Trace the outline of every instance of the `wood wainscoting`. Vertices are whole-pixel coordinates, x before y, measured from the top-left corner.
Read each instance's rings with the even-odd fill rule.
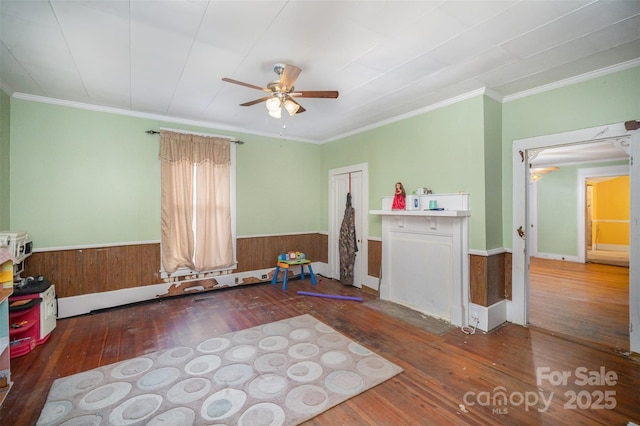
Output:
[[[380,278],[381,276],[382,243],[382,240],[368,240],[368,275],[374,277]]]
[[[34,252],[25,262],[23,277],[43,275],[55,285],[57,296],[62,298],[164,283],[160,276],[160,243],[145,243],[128,245]],[[238,237],[237,242],[238,265],[234,272],[246,272],[275,267],[277,256],[282,253],[293,250],[304,252],[313,262],[328,262],[328,238],[327,234],[311,233],[300,234],[253,237]]]
[[[471,303],[486,307],[490,306],[504,299],[510,299],[511,293],[511,253],[501,253],[484,256],[469,254],[470,292]]]
[[[471,302],[478,305],[487,307],[505,298],[504,261],[504,252],[498,254],[485,256],[477,255],[469,255],[470,291],[470,296]]]

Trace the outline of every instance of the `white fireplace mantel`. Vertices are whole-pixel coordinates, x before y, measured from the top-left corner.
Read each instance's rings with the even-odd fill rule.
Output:
[[[426,196],[420,196],[420,206],[429,206],[429,200],[437,200],[437,206],[445,210],[390,210],[393,197],[383,197],[383,210],[371,210],[369,214],[382,215],[382,278],[380,288],[380,298],[398,303],[430,316],[440,318],[458,326],[465,326],[469,324],[469,271],[468,248],[468,218],[470,214],[468,207],[469,194],[435,194]]]

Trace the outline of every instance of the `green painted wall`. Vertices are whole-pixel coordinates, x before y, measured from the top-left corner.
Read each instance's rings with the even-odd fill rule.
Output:
[[[393,195],[395,181],[401,181],[408,193],[419,187],[428,187],[435,193],[450,193],[465,192],[470,194],[470,206],[472,213],[470,220],[470,247],[484,250],[486,243],[484,201],[485,197],[484,130],[483,114],[484,102],[482,95],[455,104],[333,142],[322,145],[323,170],[321,202],[322,226],[328,230],[328,201],[327,191],[329,170],[353,164],[368,163],[369,173],[369,209],[380,209],[382,197]],[[369,215],[369,236],[381,237],[381,218],[376,215]]]
[[[485,197],[483,200],[485,204],[486,228],[486,249],[502,248],[502,169],[501,164],[502,130],[502,105],[498,102],[488,97],[484,97],[484,138],[485,150],[484,154],[485,178]]]
[[[145,130],[167,127],[235,136],[246,143],[237,147],[237,228],[239,236],[328,231],[328,170],[360,163],[369,163],[369,209],[380,209],[382,196],[392,195],[395,181],[402,181],[409,191],[423,185],[438,193],[469,192],[472,215],[470,219],[470,248],[480,250],[511,246],[512,210],[511,144],[513,140],[635,119],[640,116],[640,67],[596,79],[502,104],[480,96],[323,145],[304,143],[80,109],[0,97],[0,159],[10,153],[10,165],[0,162],[0,195],[12,203],[0,203],[0,225],[4,228],[29,231],[37,248],[159,240],[159,164],[157,156],[159,137],[146,135]],[[369,215],[369,236],[381,236],[381,218]],[[6,139],[10,123],[10,148]]]
[[[36,248],[57,247],[155,240],[160,239],[160,179],[158,153],[159,135],[146,135],[145,130],[166,127],[221,134],[231,133],[197,127],[15,99],[11,99],[11,230],[28,230]],[[237,147],[237,235],[317,231],[319,222],[316,192],[319,185],[318,145],[285,141],[233,133],[246,144]]]
[[[503,243],[504,247],[512,247],[512,221],[512,144],[514,140],[569,131],[638,119],[640,115],[640,66],[630,69],[513,101],[503,104],[502,149],[502,157]]]
[[[557,171],[545,175],[537,182],[538,252],[543,253],[572,256],[577,256],[577,213],[577,166],[563,166]]]
[[[10,226],[10,98],[4,92],[0,90],[0,230],[8,230]]]
[[[318,194],[321,190],[321,182],[320,145],[316,144],[287,141],[271,138],[243,135],[242,139],[246,143],[237,148],[237,205],[238,235],[255,235],[326,231],[327,227],[320,224],[321,210]]]
[[[578,184],[577,179],[579,169],[603,167],[629,164],[624,161],[583,164],[566,166],[560,166],[559,170],[546,174],[537,182],[537,211],[538,253],[572,256],[578,256]]]

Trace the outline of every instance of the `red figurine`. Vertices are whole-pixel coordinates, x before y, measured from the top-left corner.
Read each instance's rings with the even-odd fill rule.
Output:
[[[406,193],[404,188],[401,182],[397,182],[395,185],[395,194],[392,205],[392,210],[405,210],[405,201]]]

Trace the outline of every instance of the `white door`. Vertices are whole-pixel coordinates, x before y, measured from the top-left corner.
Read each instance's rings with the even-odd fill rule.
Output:
[[[340,229],[344,216],[346,205],[347,193],[351,192],[351,204],[354,209],[357,244],[358,250],[354,267],[354,286],[360,288],[365,281],[368,272],[367,251],[367,239],[365,234],[368,232],[366,224],[368,213],[366,209],[368,204],[365,200],[366,196],[365,171],[359,166],[331,170],[329,182],[330,209],[329,213],[330,225],[328,242],[329,246],[329,265],[331,278],[339,280],[340,276],[339,270],[340,264],[338,245]]]

